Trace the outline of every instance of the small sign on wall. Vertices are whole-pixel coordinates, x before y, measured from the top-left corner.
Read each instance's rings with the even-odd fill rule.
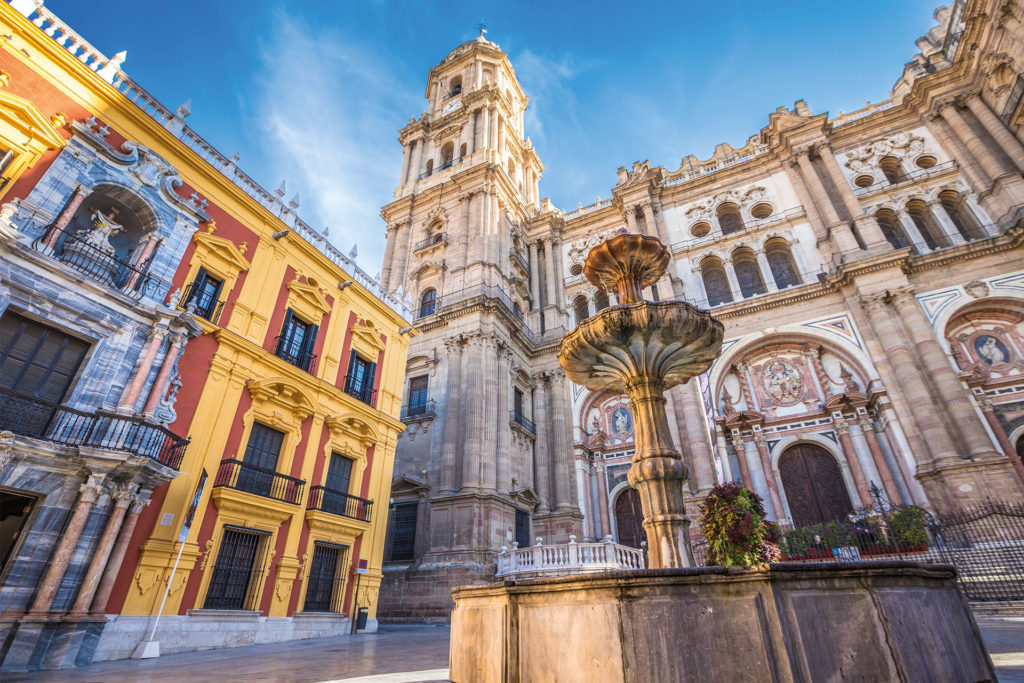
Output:
[[[368,574],[368,560],[362,558],[358,560],[357,569],[358,574]]]

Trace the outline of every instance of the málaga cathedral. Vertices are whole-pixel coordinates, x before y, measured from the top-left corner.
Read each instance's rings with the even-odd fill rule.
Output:
[[[402,418],[407,426],[398,441],[379,615],[394,619],[448,614],[451,586],[494,580],[496,554],[503,548],[606,539],[640,548],[643,537],[639,499],[625,479],[635,442],[626,397],[592,392],[568,382],[557,360],[560,338],[577,323],[616,301],[587,282],[581,267],[590,248],[620,231],[653,235],[670,247],[672,262],[663,278],[644,292],[648,300],[683,299],[711,312],[726,325],[724,351],[709,372],[667,394],[673,440],[682,447],[689,471],[687,508],[691,513],[716,482],[738,481],[762,495],[769,517],[786,526],[802,526],[839,517],[880,497],[892,504],[915,503],[943,513],[991,498],[1015,502],[1024,498],[1024,132],[1024,11],[1018,2],[959,0],[935,13],[936,22],[916,44],[919,51],[900,71],[888,99],[849,113],[816,112],[802,100],[767,113],[764,127],[739,147],[722,142],[708,160],[686,155],[675,169],[640,161],[617,169],[610,198],[564,210],[541,196],[542,163],[523,126],[528,99],[505,52],[482,36],[455,48],[427,74],[426,109],[399,132],[405,155],[393,200],[381,209],[388,230],[381,284],[413,304],[417,336],[411,340]]]

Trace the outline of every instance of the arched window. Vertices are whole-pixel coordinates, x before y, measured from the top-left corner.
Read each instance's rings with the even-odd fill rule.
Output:
[[[748,249],[738,249],[733,254],[732,259],[734,268],[741,292],[745,298],[765,293],[766,289],[757,260],[753,252]]]
[[[507,171],[510,178],[514,181],[516,180],[516,165],[512,159],[509,159],[507,165]]]
[[[464,143],[460,145],[459,157],[461,158],[466,156],[467,152],[467,145],[468,144]]]
[[[423,317],[433,315],[435,311],[437,302],[437,298],[436,289],[430,288],[423,293],[420,304],[419,317]]]
[[[449,142],[442,145],[439,170],[444,169],[452,165],[454,153],[454,142]]]
[[[899,160],[896,157],[888,156],[880,159],[878,163],[881,170],[890,184],[897,184],[905,180],[906,177]]]
[[[609,307],[610,303],[607,293],[601,290],[597,290],[594,296],[595,307],[598,312]]]
[[[929,207],[922,200],[912,200],[906,204],[906,209],[929,249],[934,250],[947,242]]]
[[[911,245],[909,240],[908,240],[897,216],[892,210],[883,208],[878,210],[874,215],[883,234],[889,243],[896,249],[904,248]]]
[[[773,280],[778,288],[782,289],[800,284],[802,281],[797,269],[788,245],[783,239],[777,239],[768,241],[765,246],[765,252]]]
[[[589,306],[586,297],[580,293],[573,301],[573,305],[576,323],[579,324],[589,317]]]
[[[424,177],[429,177],[433,172],[434,163],[433,159],[428,159],[426,163],[426,167],[424,173]]]
[[[701,274],[705,290],[708,295],[708,306],[716,306],[723,303],[728,303],[733,301],[732,291],[724,268],[719,260],[715,258],[710,258],[701,263]]]
[[[461,76],[456,76],[449,81],[448,92],[448,97],[455,96],[461,94],[462,90],[462,80]]]
[[[723,236],[741,231],[744,227],[743,221],[738,206],[732,203],[725,203],[720,206],[717,211],[718,220]]]
[[[939,194],[939,200],[960,234],[967,241],[984,238],[986,236],[961,196],[957,193],[952,191],[944,191]]]

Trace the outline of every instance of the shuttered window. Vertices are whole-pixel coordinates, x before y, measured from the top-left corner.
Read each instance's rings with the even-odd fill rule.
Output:
[[[350,361],[346,379],[345,392],[368,404],[372,404],[373,390],[376,368],[376,363],[363,359],[354,350],[350,357]]]
[[[58,403],[63,401],[89,347],[87,343],[8,311],[0,317],[0,388],[16,392],[43,401]]]
[[[277,340],[276,355],[289,363],[306,371],[310,370],[314,356],[313,351],[315,347],[318,330],[318,325],[304,322],[294,314],[292,310],[288,309],[286,314],[281,333]]]
[[[352,468],[352,460],[337,453],[332,453],[328,469],[326,481],[326,487],[334,491],[347,494],[349,490]]]

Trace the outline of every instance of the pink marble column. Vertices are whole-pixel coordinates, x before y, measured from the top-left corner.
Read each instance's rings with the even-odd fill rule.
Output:
[[[93,599],[91,607],[91,614],[102,614],[106,607],[137,522],[141,512],[150,502],[148,498],[136,495],[122,525],[115,544],[107,562],[104,574]]]
[[[1002,451],[1010,460],[1023,484],[1024,482],[1024,462],[1017,455],[1016,450],[1010,441],[1002,425],[999,421],[994,411],[994,407],[989,399],[983,395],[977,395],[976,400],[988,424],[995,435]]]
[[[114,500],[115,504],[100,540],[96,548],[75,602],[71,610],[71,616],[85,616],[88,610],[100,581],[103,572],[107,565],[117,534],[133,496],[130,491],[120,488],[112,492],[111,496]]]
[[[849,466],[859,500],[858,506],[866,506],[872,504],[872,499],[864,473],[850,435],[850,428],[844,419],[837,419],[833,425],[840,441],[841,448]]]
[[[31,614],[42,614],[49,611],[82,533],[88,517],[104,487],[91,477],[86,483],[81,485],[78,503],[54,553],[49,566],[30,609]]]
[[[898,487],[882,451],[875,430],[873,422],[869,416],[864,415],[859,419],[859,424],[863,432],[876,469],[881,477],[884,488],[890,502],[898,505],[904,503]]]
[[[753,491],[754,487],[746,457],[745,448],[745,441],[741,435],[737,434],[732,437],[733,446],[736,452],[742,483],[747,489]]]
[[[46,246],[50,248],[54,247],[62,231],[66,228],[86,197],[91,194],[92,190],[81,185],[77,185],[71,197],[51,227],[50,232],[46,240]]]
[[[783,520],[785,516],[777,483],[771,463],[771,459],[766,440],[763,436],[759,434],[753,440],[757,448],[763,472],[769,492],[770,499],[775,515],[776,522]]]
[[[135,404],[141,392],[142,386],[151,369],[157,353],[168,331],[164,329],[156,329],[151,332],[148,345],[143,355],[142,360],[131,381],[126,387],[119,402],[121,408],[131,409]]]
[[[609,514],[608,483],[606,467],[604,462],[600,460],[594,464],[598,473],[598,498],[600,525],[600,536],[603,538],[611,534]]]
[[[134,269],[125,287],[130,290],[136,286],[140,277],[141,269],[153,253],[157,245],[162,241],[162,237],[155,232],[149,234],[149,237],[141,252],[133,265]],[[177,302],[171,302],[172,307]]]
[[[173,368],[186,342],[185,338],[177,334],[172,340],[169,348],[145,406],[143,412],[150,415],[154,414],[165,392]]]

